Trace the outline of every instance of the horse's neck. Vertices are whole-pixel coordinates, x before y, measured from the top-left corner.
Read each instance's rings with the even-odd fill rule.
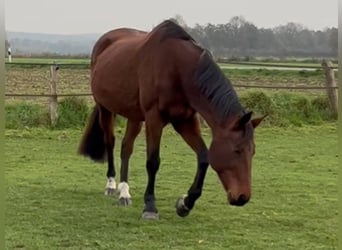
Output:
[[[212,130],[216,128],[220,125],[220,120],[209,110],[198,108],[197,107],[197,111],[199,114],[205,121],[211,129]]]
[[[192,97],[194,98],[190,98],[190,101],[191,105],[199,114],[205,121],[212,130],[218,127],[219,126],[221,121],[218,112],[215,112],[208,102],[205,98],[205,97],[197,95]]]
[[[215,108],[211,106],[209,101],[202,95],[195,95],[191,98],[190,99],[190,103],[199,114],[206,122],[210,128],[213,134],[220,133],[222,133],[219,131],[223,130],[232,124],[243,111],[244,110],[235,110],[233,111],[225,118],[220,117],[220,112],[215,110]]]

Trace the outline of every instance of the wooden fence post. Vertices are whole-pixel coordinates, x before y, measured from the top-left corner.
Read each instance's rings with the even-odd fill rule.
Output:
[[[51,77],[50,88],[50,95],[51,93],[50,102],[50,114],[51,124],[53,128],[57,123],[58,116],[57,107],[58,103],[57,94],[57,71],[59,68],[57,64],[53,64],[55,65],[51,65],[50,70]]]
[[[327,94],[328,94],[329,102],[332,113],[332,114],[336,119],[338,115],[338,100],[336,84],[333,67],[332,63],[329,61],[323,60],[321,64],[325,74]]]

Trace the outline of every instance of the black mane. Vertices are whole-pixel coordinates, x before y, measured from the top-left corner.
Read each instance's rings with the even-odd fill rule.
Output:
[[[200,58],[195,75],[195,83],[199,88],[202,94],[208,99],[210,103],[218,113],[221,119],[225,120],[229,115],[234,114],[240,115],[244,113],[244,110],[240,103],[237,95],[230,81],[224,74],[219,67],[213,60],[211,56],[208,51],[204,50],[201,55]]]
[[[202,94],[206,97],[217,112],[222,120],[226,119],[229,115],[234,114],[240,115],[244,113],[244,110],[241,105],[229,79],[227,79],[217,64],[213,61],[212,57],[208,51],[198,45],[196,41],[179,25],[175,22],[171,20],[166,20],[153,29],[153,33],[155,32],[159,34],[160,42],[168,38],[174,38],[193,42],[194,45],[200,47],[203,51],[200,58],[195,75],[195,83],[199,88]]]
[[[155,27],[153,31],[156,31],[161,32],[160,42],[168,38],[172,38],[184,40],[191,41],[195,43],[195,40],[179,25],[175,22],[171,20],[165,20],[156,27]]]

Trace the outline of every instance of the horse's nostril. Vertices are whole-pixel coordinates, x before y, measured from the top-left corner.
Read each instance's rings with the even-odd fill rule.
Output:
[[[245,205],[248,201],[249,200],[246,196],[246,195],[243,194],[239,196],[237,200],[233,200],[229,203],[232,205],[237,206],[241,206]]]
[[[247,197],[243,194],[239,196],[237,203],[238,206],[241,206],[248,202],[248,201]]]

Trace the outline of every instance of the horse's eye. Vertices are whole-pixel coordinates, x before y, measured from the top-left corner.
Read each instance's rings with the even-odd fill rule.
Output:
[[[237,148],[234,152],[239,155],[242,153],[242,150],[238,149]]]

